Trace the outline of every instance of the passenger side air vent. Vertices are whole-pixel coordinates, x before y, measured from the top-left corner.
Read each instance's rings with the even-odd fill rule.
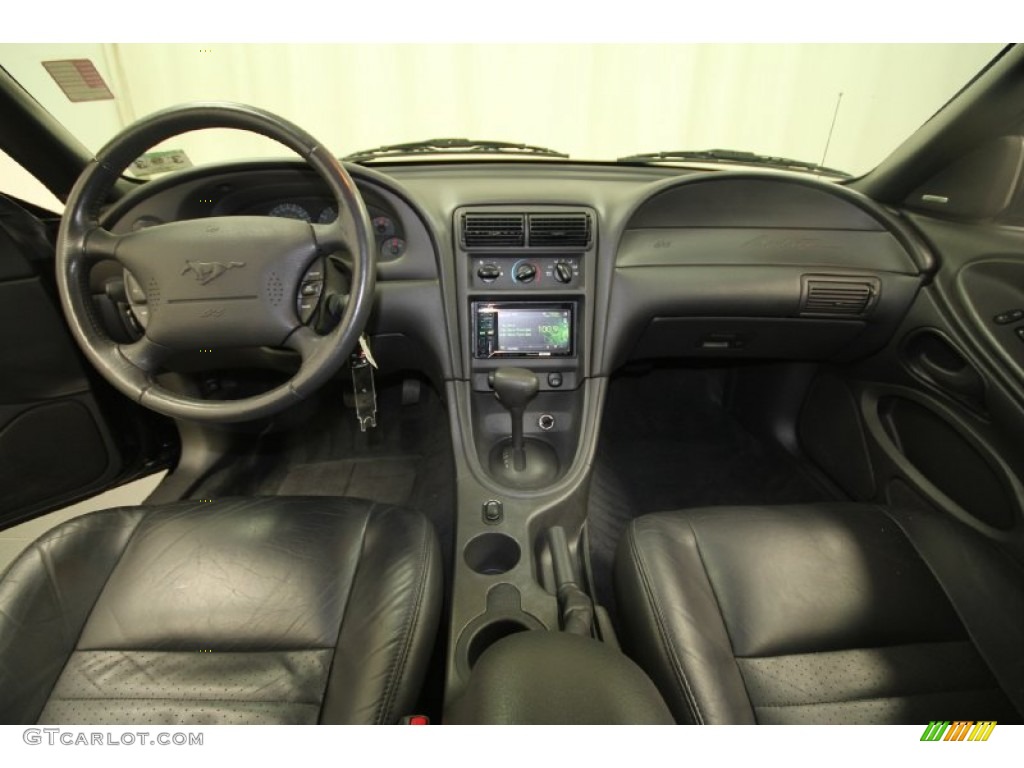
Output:
[[[591,237],[591,219],[588,213],[569,214],[530,214],[529,219],[529,242],[531,247],[562,247],[585,248],[589,246]]]
[[[466,213],[461,216],[461,236],[463,247],[468,248],[501,247],[523,247],[525,243],[525,216],[521,214],[500,214]]]
[[[829,315],[860,316],[865,314],[877,298],[880,287],[880,281],[874,278],[852,279],[804,276],[802,294],[801,315]]]

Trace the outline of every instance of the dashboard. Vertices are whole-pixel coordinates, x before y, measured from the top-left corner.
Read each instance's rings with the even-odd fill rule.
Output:
[[[516,359],[516,353],[480,353],[480,306],[506,302],[564,309],[570,318],[571,344],[554,355],[538,354],[531,359],[534,367],[563,373],[561,386],[572,389],[587,377],[606,376],[630,359],[669,357],[719,358],[846,359],[867,353],[883,345],[932,267],[928,255],[895,217],[847,188],[808,177],[769,172],[695,172],[676,169],[494,162],[395,166],[383,169],[350,168],[370,214],[377,243],[379,289],[370,332],[391,339],[397,355],[418,348],[413,361],[393,360],[395,366],[423,364],[438,380],[478,380],[489,371],[495,358]],[[107,212],[108,225],[117,231],[206,216],[264,215],[328,222],[336,215],[335,205],[317,176],[296,162],[256,162],[203,168],[148,183]]]

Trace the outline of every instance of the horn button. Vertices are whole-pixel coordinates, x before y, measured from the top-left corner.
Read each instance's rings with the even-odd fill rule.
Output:
[[[305,318],[298,317],[296,301],[303,289],[303,276],[319,262],[311,229],[308,223],[268,217],[232,217],[186,221],[142,230],[125,236],[115,255],[126,268],[126,286],[134,314],[153,342],[179,350],[234,346],[279,345]]]

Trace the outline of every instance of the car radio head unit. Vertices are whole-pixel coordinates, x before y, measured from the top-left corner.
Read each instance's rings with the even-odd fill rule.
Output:
[[[473,302],[473,318],[474,357],[481,359],[500,357],[538,358],[543,357],[570,357],[574,355],[575,323],[575,302],[542,303],[526,302]]]

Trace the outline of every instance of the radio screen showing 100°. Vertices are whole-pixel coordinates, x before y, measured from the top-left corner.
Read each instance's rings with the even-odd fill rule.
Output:
[[[545,353],[563,353],[570,351],[570,310],[525,310],[521,309],[509,310],[499,310],[497,324],[498,348],[504,352]]]

